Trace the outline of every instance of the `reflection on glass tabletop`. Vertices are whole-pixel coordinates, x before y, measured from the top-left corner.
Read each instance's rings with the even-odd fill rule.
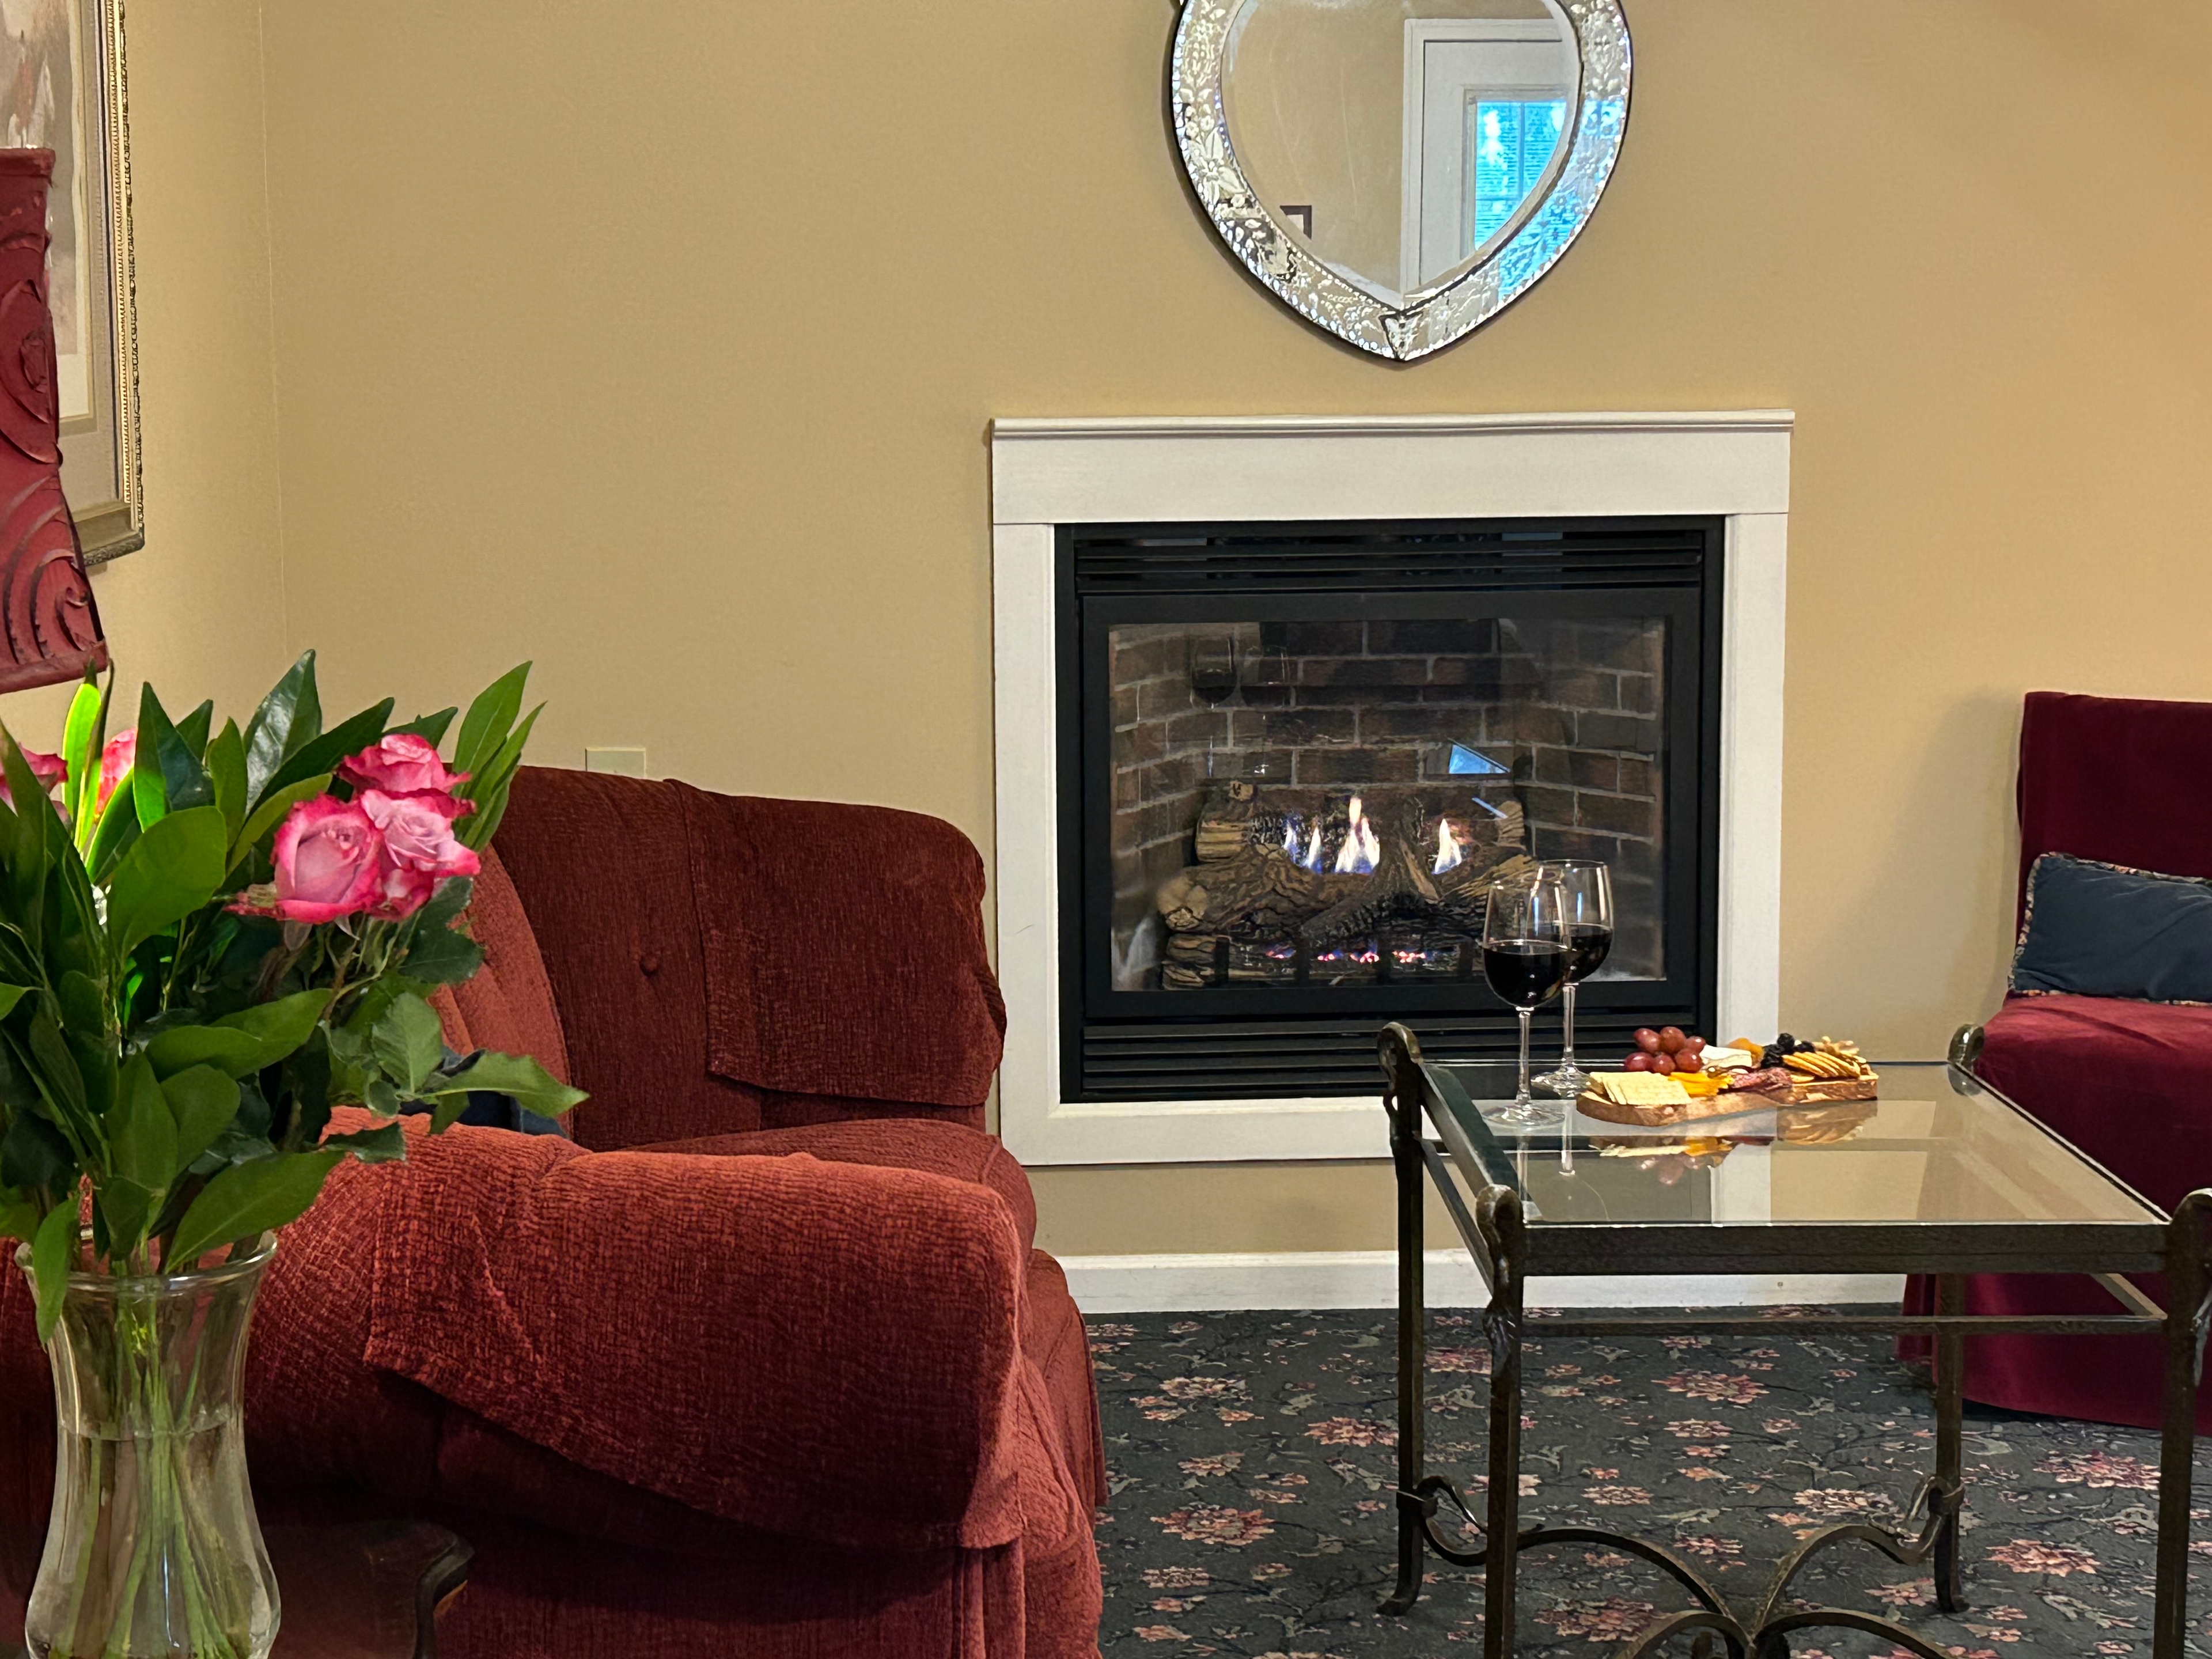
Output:
[[[1437,1123],[1462,1183],[1515,1187],[1528,1221],[1580,1224],[1985,1222],[2162,1224],[2164,1214],[1992,1090],[1942,1063],[1881,1064],[1878,1100],[1774,1107],[1660,1129],[1594,1120],[1571,1108],[1564,1122],[1516,1130],[1484,1119],[1479,1103],[1500,1104],[1513,1086],[1505,1067],[1431,1066]]]

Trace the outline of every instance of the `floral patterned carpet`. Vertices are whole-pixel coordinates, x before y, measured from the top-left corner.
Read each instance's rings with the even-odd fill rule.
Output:
[[[1423,1601],[1403,1620],[1375,1613],[1393,1575],[1395,1339],[1391,1316],[1364,1311],[1128,1316],[1091,1321],[1114,1497],[1098,1534],[1107,1590],[1102,1645],[1107,1659],[1346,1659],[1471,1652],[1481,1634],[1480,1576],[1433,1560]],[[1810,1528],[1860,1516],[1893,1522],[1933,1461],[1933,1411],[1923,1374],[1893,1360],[1887,1341],[1791,1333],[1779,1309],[1771,1337],[1547,1338],[1534,1321],[1525,1357],[1524,1515],[1648,1535],[1697,1559],[1731,1597],[1754,1601],[1769,1566]],[[1890,1615],[1963,1659],[2148,1655],[2158,1441],[2153,1433],[1993,1413],[1968,1406],[1965,1566],[1969,1609],[1955,1620],[1936,1612],[1929,1577],[1859,1546],[1840,1545],[1799,1581],[1801,1596]],[[1599,1659],[1660,1611],[1688,1605],[1670,1579],[1617,1552],[1557,1545],[1522,1557],[1519,1653]],[[1430,1463],[1479,1502],[1488,1358],[1473,1316],[1431,1315]],[[1851,1632],[1796,1634],[1794,1659],[1906,1659],[1895,1644]],[[2212,1587],[2200,1573],[2191,1603],[2201,1650],[2212,1653]],[[2199,1454],[2198,1490],[2212,1503],[2212,1466]]]

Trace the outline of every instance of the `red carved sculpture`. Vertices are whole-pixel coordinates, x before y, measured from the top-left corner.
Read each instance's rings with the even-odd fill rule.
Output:
[[[0,149],[0,692],[71,680],[106,665],[108,659],[75,526],[61,484],[56,349],[48,305],[46,198],[54,159],[51,149]]]

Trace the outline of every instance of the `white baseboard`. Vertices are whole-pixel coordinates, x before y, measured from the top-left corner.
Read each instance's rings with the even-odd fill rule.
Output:
[[[1077,1304],[1087,1316],[1158,1311],[1287,1310],[1390,1308],[1396,1303],[1395,1255],[1386,1251],[1072,1256],[1060,1258]],[[1828,1304],[1896,1304],[1903,1295],[1901,1275],[1820,1274],[1785,1276],[1628,1276],[1607,1278],[1530,1279],[1527,1305],[1541,1308],[1660,1308]],[[1446,1249],[1426,1252],[1425,1285],[1431,1307],[1462,1308],[1478,1305],[1486,1298],[1473,1264],[1463,1250]]]

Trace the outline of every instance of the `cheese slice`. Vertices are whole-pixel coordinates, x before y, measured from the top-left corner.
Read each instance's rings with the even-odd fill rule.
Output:
[[[1594,1073],[1591,1085],[1606,1098],[1619,1105],[1646,1107],[1664,1106],[1687,1106],[1691,1098],[1686,1089],[1671,1076],[1649,1072],[1621,1072]]]
[[[1745,1051],[1732,1048],[1707,1048],[1700,1055],[1704,1071],[1711,1072],[1753,1069],[1753,1057]]]

